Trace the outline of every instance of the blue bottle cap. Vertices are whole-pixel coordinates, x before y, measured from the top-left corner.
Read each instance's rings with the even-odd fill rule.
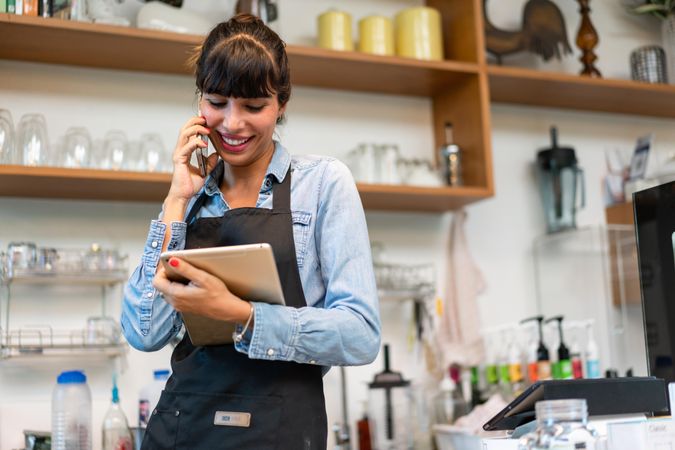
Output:
[[[161,369],[163,370],[155,370],[153,373],[155,379],[159,379],[168,377],[170,373],[170,371],[166,369]]]
[[[81,371],[65,371],[60,374],[57,379],[57,384],[80,383],[86,383],[86,375]]]

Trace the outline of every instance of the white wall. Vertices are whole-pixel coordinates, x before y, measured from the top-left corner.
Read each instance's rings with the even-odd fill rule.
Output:
[[[615,147],[630,150],[637,136],[654,131],[662,149],[672,148],[675,141],[671,120],[665,120],[496,105],[492,109],[492,134],[496,197],[468,207],[467,235],[477,263],[483,270],[488,287],[479,300],[482,319],[485,326],[515,321],[536,311],[531,250],[533,238],[543,233],[545,229],[530,165],[537,149],[548,146],[548,128],[552,124],[559,126],[561,143],[575,147],[581,165],[586,171],[588,207],[579,214],[579,225],[601,223],[605,219],[600,186],[604,163],[604,149]],[[46,116],[52,141],[73,125],[87,126],[95,138],[114,128],[123,130],[135,140],[145,131],[159,131],[167,147],[172,147],[179,127],[193,112],[193,82],[189,77],[166,76],[0,61],[0,108],[10,109],[16,121],[23,113],[42,112]],[[280,132],[282,140],[292,152],[342,155],[360,142],[397,142],[405,154],[431,158],[432,147],[430,101],[422,99],[296,88],[288,112],[289,122]],[[32,240],[41,245],[72,247],[98,242],[129,253],[132,266],[139,259],[149,220],[157,214],[159,204],[140,204],[12,199],[0,199],[0,249],[12,240]],[[22,429],[48,429],[50,394],[57,372],[67,367],[86,367],[94,395],[95,444],[99,442],[98,427],[109,402],[109,375],[116,367],[111,363],[97,364],[59,360],[23,365],[11,360],[0,364],[0,449],[20,448]],[[389,259],[399,262],[433,262],[442,269],[450,215],[368,212],[371,240],[384,242]],[[658,40],[658,31],[615,11],[620,7],[614,0],[595,0],[593,17],[601,37],[599,67],[606,76],[627,77],[627,55],[634,46]],[[315,24],[303,20],[335,5],[352,12],[355,19],[375,11],[386,14],[419,2],[384,0],[366,2],[281,0],[281,32],[290,43],[309,43]],[[393,343],[393,366],[410,379],[424,371],[417,350],[409,344],[410,304],[382,303],[383,341]],[[136,422],[135,400],[140,387],[150,380],[152,369],[168,366],[170,350],[149,354],[130,351],[120,382],[122,405],[132,423]],[[367,396],[366,382],[383,367],[380,357],[372,366],[348,368],[351,421],[360,414],[360,401]],[[495,1],[489,3],[492,20],[500,26],[517,25],[523,0]],[[61,314],[64,322],[83,320],[99,293],[76,291],[76,300],[65,302]],[[339,419],[338,371],[333,369],[325,378],[330,423]],[[25,292],[24,315],[34,306],[37,318],[54,295],[48,288]],[[571,43],[578,19],[575,2],[558,2],[567,19]],[[580,64],[571,57],[563,63],[548,66],[575,73]],[[527,55],[513,57],[520,65],[545,67]],[[13,308],[21,309],[18,299]]]

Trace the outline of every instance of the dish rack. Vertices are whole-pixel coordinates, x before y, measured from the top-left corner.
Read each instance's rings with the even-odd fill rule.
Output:
[[[32,243],[20,243],[21,253],[0,254],[0,361],[12,358],[40,357],[45,356],[90,357],[94,356],[113,357],[120,356],[128,351],[128,345],[123,341],[119,332],[119,324],[107,316],[107,303],[112,289],[128,280],[127,265],[128,256],[113,250],[103,249],[97,245],[93,245],[88,249],[69,249],[39,248]],[[17,292],[16,286],[31,286],[29,285],[64,286],[66,290],[74,286],[84,286],[88,289],[100,288],[101,316],[87,319],[88,320],[104,319],[110,322],[107,329],[112,330],[102,338],[97,329],[90,327],[88,323],[86,328],[71,330],[56,330],[50,324],[26,325],[15,329],[10,326],[11,305],[18,298],[26,297],[25,287]]]
[[[435,266],[432,264],[407,265],[376,262],[374,265],[374,271],[379,294],[383,298],[397,300],[403,300],[410,299],[418,301],[426,300],[434,295],[436,281]]]

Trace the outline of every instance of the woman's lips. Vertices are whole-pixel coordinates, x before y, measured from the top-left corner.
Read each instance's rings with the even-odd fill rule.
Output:
[[[231,135],[221,135],[221,141],[225,150],[232,152],[241,152],[247,147],[248,143],[252,140],[253,136],[247,137]]]

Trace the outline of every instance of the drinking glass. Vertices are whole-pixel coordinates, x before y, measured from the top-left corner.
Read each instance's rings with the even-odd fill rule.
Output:
[[[46,120],[42,114],[24,114],[21,118],[17,127],[17,145],[19,156],[17,163],[29,166],[37,166],[46,165],[49,160],[49,144],[47,132]]]
[[[91,166],[93,145],[91,136],[86,128],[82,127],[71,127],[66,132],[63,147],[63,152],[60,159],[62,167],[77,168],[87,168]]]
[[[16,163],[15,146],[15,132],[11,112],[5,109],[0,109],[0,164],[11,164]]]
[[[164,170],[166,156],[164,146],[161,137],[156,133],[146,133],[141,136],[139,162],[139,170],[150,172],[159,172]]]
[[[125,133],[119,130],[111,130],[105,136],[103,144],[104,168],[114,170],[122,170],[127,169],[129,165],[128,160],[129,147],[127,138]]]

